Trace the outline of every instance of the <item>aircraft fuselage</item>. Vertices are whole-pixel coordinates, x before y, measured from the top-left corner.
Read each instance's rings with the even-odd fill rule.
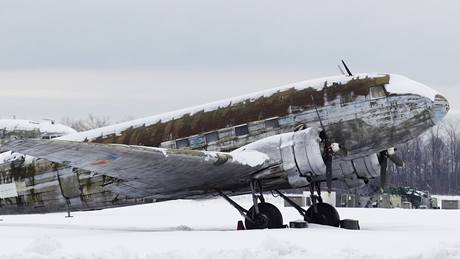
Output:
[[[419,84],[411,80],[397,75],[387,74],[363,74],[351,77],[339,76],[301,82],[262,92],[161,115],[81,133],[65,136],[60,139],[96,142],[184,149],[202,149],[216,151],[230,151],[265,137],[281,133],[290,132],[301,125],[305,127],[320,127],[320,119],[332,141],[340,144],[346,152],[349,159],[367,155],[407,141],[419,135],[434,125],[448,110],[447,100],[433,91],[433,98],[411,92],[404,84]],[[396,88],[397,92],[390,92],[386,87],[391,86],[392,90]],[[442,106],[435,115],[435,105]]]
[[[339,144],[342,151],[334,156],[334,178],[351,182],[378,176],[376,169],[368,167],[375,163],[377,153],[414,138],[433,126],[447,113],[449,107],[446,99],[426,86],[401,76],[390,74],[361,74],[353,76],[338,76],[300,82],[261,92],[169,113],[64,136],[57,139],[65,140],[161,147],[172,149],[196,149],[228,152],[270,136],[294,131],[299,128],[324,128],[331,141]],[[152,197],[117,179],[39,160],[32,165],[11,164],[0,166],[0,214],[52,212],[66,210],[69,200],[74,210],[97,209],[187,197],[185,193],[173,192],[183,187],[178,182],[171,182],[170,192]],[[242,181],[241,186],[220,186],[223,191],[227,188],[239,193],[248,192],[248,185]],[[285,188],[290,184],[284,177],[270,183]],[[211,192],[196,192],[205,195]],[[325,180],[318,176],[318,180]]]

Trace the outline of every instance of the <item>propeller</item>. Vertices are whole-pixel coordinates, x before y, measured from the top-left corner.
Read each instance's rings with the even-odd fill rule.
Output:
[[[324,133],[319,136],[323,135],[323,147],[324,151],[323,155],[323,159],[325,163],[326,167],[326,178],[327,190],[330,194],[332,186],[332,163],[333,153],[334,153],[330,142],[326,132],[323,125],[322,126],[322,131],[320,132]]]
[[[323,124],[313,96],[312,95],[313,104],[314,102],[316,112],[319,120],[322,131],[320,132],[319,136],[323,145],[323,159],[326,166],[326,178],[327,190],[330,194],[331,191],[332,185],[332,164],[333,156],[334,152],[337,152],[340,148],[338,144],[336,143],[330,143],[330,141],[324,126],[324,124]]]
[[[388,183],[387,179],[388,179],[387,175],[388,163],[388,152],[385,150],[380,152],[378,158],[380,166],[380,187],[382,191],[385,187],[386,187]]]
[[[404,162],[401,158],[396,155],[388,155],[388,157],[393,163],[399,167],[403,167],[405,163]]]
[[[335,143],[331,143],[325,129],[324,124],[323,124],[313,96],[312,95],[312,99],[320,124],[322,130],[319,135],[323,143],[323,159],[326,166],[326,178],[327,190],[330,194],[332,186],[332,162],[334,153],[340,150],[339,144]],[[352,76],[352,74],[345,62],[341,60],[344,67],[349,76]],[[339,67],[340,71],[344,74],[340,66]]]
[[[396,166],[400,167],[404,166],[404,162],[401,158],[397,156],[395,152],[395,148],[389,148],[389,149],[379,152],[378,158],[380,166],[380,187],[382,191],[387,185],[388,183],[388,171],[387,173],[388,165],[388,160],[392,161]]]

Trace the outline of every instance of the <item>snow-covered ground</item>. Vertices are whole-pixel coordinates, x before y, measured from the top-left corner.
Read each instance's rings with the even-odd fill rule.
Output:
[[[338,209],[342,217],[359,219],[362,230],[358,231],[340,229],[310,224],[309,229],[291,229],[236,231],[236,224],[240,217],[236,211],[221,198],[204,201],[189,201],[183,200],[131,207],[99,211],[73,213],[74,218],[65,218],[65,213],[41,215],[3,216],[3,220],[0,224],[0,258],[246,258],[408,258],[412,259],[437,258],[460,258],[460,210],[353,209],[349,208]],[[282,207],[282,199],[267,196],[268,201],[276,204],[282,211],[286,222],[301,218],[294,209]],[[235,198],[249,208],[250,200],[248,196]]]

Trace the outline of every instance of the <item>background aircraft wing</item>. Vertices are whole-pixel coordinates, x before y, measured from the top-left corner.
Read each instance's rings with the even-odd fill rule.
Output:
[[[103,144],[76,142],[59,140],[38,140],[28,139],[9,142],[1,147],[2,151],[10,150],[36,157],[105,175],[119,179],[129,183],[133,187],[153,195],[158,194],[163,194],[167,197],[176,197],[175,193],[181,197],[204,194],[212,192],[216,189],[231,190],[235,186],[241,186],[241,181],[248,181],[252,175],[267,167],[269,158],[264,154],[256,151],[247,154],[241,153],[233,156],[229,153],[189,150],[180,150],[110,144]]]

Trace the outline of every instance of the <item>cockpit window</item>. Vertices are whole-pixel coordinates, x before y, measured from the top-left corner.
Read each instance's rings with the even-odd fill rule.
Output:
[[[370,95],[371,99],[374,99],[384,97],[386,96],[385,88],[382,86],[374,86],[370,88]]]

